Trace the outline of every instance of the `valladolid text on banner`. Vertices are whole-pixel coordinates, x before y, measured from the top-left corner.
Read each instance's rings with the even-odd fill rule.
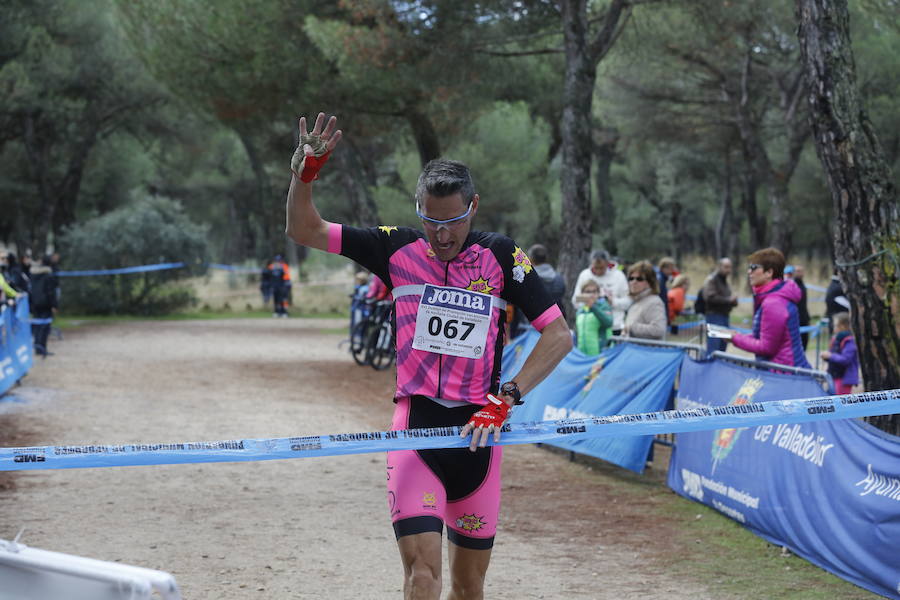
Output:
[[[468,447],[469,439],[459,438],[461,427],[438,427],[432,428],[279,438],[174,443],[0,448],[0,471],[218,462],[238,462],[353,454],[416,449]],[[647,435],[794,423],[898,413],[900,409],[900,390],[721,406],[699,407],[691,409],[505,425],[500,445],[553,442],[564,438]]]
[[[788,548],[795,554],[843,578],[886,597],[900,598],[900,459],[900,439],[854,419],[843,419],[724,428],[679,434],[670,461],[667,485],[678,494],[717,510],[776,546]],[[819,383],[810,376],[768,372],[718,360],[697,361],[686,357],[682,365],[676,405],[680,410],[738,408],[757,402],[766,405],[783,398],[821,394]],[[807,410],[830,410],[830,406],[811,404]],[[855,397],[838,396],[836,402],[854,402]]]

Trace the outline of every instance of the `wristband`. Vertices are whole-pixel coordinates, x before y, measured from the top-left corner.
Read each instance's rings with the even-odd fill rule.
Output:
[[[507,417],[511,406],[504,401],[491,394],[487,394],[487,398],[489,403],[473,414],[468,423],[474,428],[494,426],[498,429],[502,426]]]
[[[291,171],[306,184],[318,178],[318,173],[321,168],[327,161],[330,155],[331,151],[327,149],[327,142],[318,135],[309,134],[300,136],[299,144],[291,160]],[[308,157],[305,153],[304,148],[307,144],[311,147],[313,154]],[[300,168],[302,164],[302,171]]]
[[[521,393],[516,382],[514,381],[509,381],[501,385],[500,390],[501,394],[511,396],[514,400],[514,405],[520,405],[524,403],[521,399]]]
[[[308,183],[318,178],[318,172],[327,161],[331,153],[330,151],[319,157],[312,155],[306,156],[296,166],[303,165],[303,170],[299,173],[294,167],[293,160],[291,170],[303,183]]]

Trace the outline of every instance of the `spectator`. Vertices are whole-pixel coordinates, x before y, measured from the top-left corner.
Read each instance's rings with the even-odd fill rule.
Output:
[[[658,284],[659,293],[660,297],[663,301],[667,317],[667,324],[672,321],[668,316],[669,312],[668,305],[668,281],[677,274],[676,264],[673,258],[669,257],[664,257],[659,262],[655,270]]]
[[[606,344],[613,324],[612,310],[605,296],[601,296],[601,289],[595,281],[590,279],[583,285],[578,297],[582,305],[577,311],[575,320],[577,348],[587,355],[591,356],[599,354]]]
[[[272,296],[272,273],[266,265],[261,272],[260,291],[263,301],[264,308],[270,301]]]
[[[387,298],[389,291],[385,284],[378,276],[373,274],[369,286],[366,296],[367,299],[371,301],[379,301]]]
[[[690,282],[689,277],[683,273],[675,277],[670,288],[667,293],[668,303],[667,302],[668,320],[669,324],[672,324],[677,316],[683,312],[685,307],[685,298],[690,286]]]
[[[541,244],[534,244],[528,251],[528,255],[536,272],[537,272],[543,282],[545,287],[550,295],[558,305],[565,315],[565,309],[563,302],[566,286],[565,280],[561,274],[556,271],[552,265],[548,263],[548,252],[546,247]]]
[[[785,277],[793,280],[801,290],[801,298],[798,303],[799,317],[799,322],[801,329],[810,325],[810,316],[808,306],[808,293],[803,278],[805,272],[803,265],[788,265],[785,269]],[[809,332],[801,332],[801,342],[805,352],[808,344],[809,336]]]
[[[828,320],[829,324],[829,335],[833,334],[833,315],[841,312],[845,312],[851,309],[849,300],[845,295],[842,285],[836,271],[835,271],[827,288],[825,297],[826,311],[825,316]]]
[[[30,282],[19,263],[15,254],[11,252],[6,255],[6,271],[4,274],[8,284],[18,292],[29,293],[30,286]]]
[[[32,266],[32,275],[30,301],[30,307],[33,320],[38,321],[32,324],[32,335],[34,339],[34,351],[46,358],[49,354],[47,345],[53,316],[57,308],[57,281],[51,267],[51,257],[45,256],[38,265]]]
[[[699,293],[702,294],[705,311],[705,318],[707,323],[724,327],[730,327],[730,313],[739,301],[737,295],[732,293],[728,280],[732,273],[733,268],[731,260],[727,257],[719,258],[716,271],[707,278]],[[708,354],[726,349],[727,343],[726,339],[707,337],[707,348]]]
[[[799,331],[799,311],[797,304],[801,295],[799,287],[792,281],[783,279],[785,263],[784,256],[779,250],[770,247],[755,252],[748,257],[749,263],[748,270],[750,283],[754,292],[754,307],[753,330],[751,334],[733,333],[732,343],[739,348],[754,353],[758,359],[791,366],[811,368],[802,349]]]
[[[26,252],[22,255],[21,260],[21,267],[22,271],[29,280],[31,280],[31,275],[32,259],[30,250],[26,250]]]
[[[18,292],[8,284],[1,270],[0,272],[0,301],[4,302],[4,303],[8,300],[14,300],[18,296]]]
[[[616,268],[616,265],[610,262],[609,254],[603,250],[594,250],[591,255],[591,266],[580,273],[576,282],[573,295],[571,299],[576,309],[582,305],[578,300],[578,292],[588,280],[593,280],[598,283],[602,294],[606,297],[611,305],[613,317],[613,335],[618,335],[622,332],[625,322],[625,312],[631,304],[628,283],[624,273]]]
[[[658,280],[652,264],[647,261],[641,261],[630,266],[628,270],[628,278],[629,294],[633,302],[627,311],[623,333],[626,337],[653,339],[663,339],[666,329],[666,317],[664,304],[658,294]]]
[[[841,395],[852,393],[853,386],[859,383],[859,365],[857,349],[850,325],[850,314],[846,312],[839,312],[832,316],[835,333],[831,340],[828,351],[822,352],[821,357],[828,362],[827,370],[834,380],[836,394]]]
[[[350,310],[351,314],[350,327],[352,332],[354,325],[358,323],[366,316],[367,312],[365,302],[369,287],[369,274],[363,271],[359,271],[354,276],[354,287],[353,292],[350,296],[351,300],[351,306]]]
[[[290,284],[290,277],[289,266],[283,259],[282,255],[278,254],[273,259],[266,267],[264,271],[264,278],[267,274],[270,282],[274,307],[273,317],[279,317],[284,318],[288,317],[287,307],[288,299],[288,291]]]

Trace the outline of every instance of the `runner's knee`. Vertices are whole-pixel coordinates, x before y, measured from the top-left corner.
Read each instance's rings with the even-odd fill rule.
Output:
[[[433,564],[429,561],[421,557],[417,557],[407,566],[406,583],[406,598],[438,598],[440,593],[441,585],[441,563]]]

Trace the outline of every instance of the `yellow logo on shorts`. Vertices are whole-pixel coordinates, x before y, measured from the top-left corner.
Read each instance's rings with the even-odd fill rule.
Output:
[[[485,524],[483,517],[479,517],[474,514],[464,514],[464,515],[456,519],[456,526],[465,531],[479,531]]]
[[[423,507],[430,508],[434,508],[436,504],[436,498],[434,493],[424,492],[422,501],[423,503]]]
[[[379,226],[378,229],[381,229],[380,230],[388,235],[393,231],[397,231],[399,227],[393,226]]]

